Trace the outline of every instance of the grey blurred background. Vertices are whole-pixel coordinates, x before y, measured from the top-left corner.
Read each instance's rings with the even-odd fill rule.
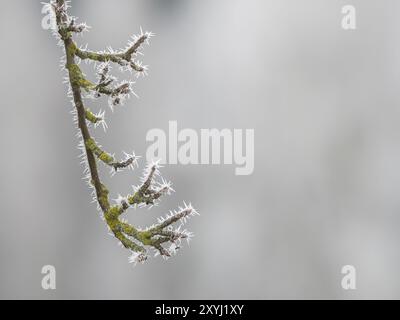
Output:
[[[129,221],[144,225],[184,200],[191,201],[202,215],[190,221],[189,227],[197,237],[175,257],[166,262],[158,257],[134,268],[127,262],[128,252],[118,247],[99,217],[84,181],[78,159],[77,139],[59,63],[62,52],[49,32],[41,28],[42,13],[39,1],[7,1],[0,12],[1,59],[0,158],[1,221],[0,226],[0,298],[78,299],[103,298],[107,299],[300,298],[400,298],[400,204],[399,189],[400,179],[399,72],[400,68],[399,1],[241,0],[164,0],[72,1],[72,12],[93,28],[77,41],[97,51],[109,45],[115,48],[123,47],[130,35],[139,31],[140,26],[157,34],[142,60],[150,66],[149,77],[137,81],[135,91],[140,95],[112,114],[107,110],[109,129],[106,135],[98,128],[94,134],[107,150],[115,152],[134,150],[144,156],[148,144],[145,140],[147,131],[153,128],[168,129],[168,120],[177,120],[179,128],[255,128],[255,173],[250,176],[234,176],[234,166],[170,165],[162,170],[164,176],[172,180],[177,192],[152,210],[129,211]],[[116,196],[130,191],[130,185],[137,183],[140,171],[119,174],[111,179],[106,168],[102,167],[103,176]],[[357,31],[344,31],[341,27],[341,7],[350,3],[357,8]],[[341,266],[352,264],[357,268],[357,291],[344,291],[341,287]],[[47,264],[55,265],[57,272],[57,290],[44,291],[41,287],[41,267]],[[105,101],[90,104],[93,109],[108,108]],[[93,75],[92,67],[84,67],[88,74]]]

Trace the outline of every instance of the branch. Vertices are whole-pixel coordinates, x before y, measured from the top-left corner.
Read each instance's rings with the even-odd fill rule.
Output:
[[[105,164],[112,167],[115,171],[119,171],[117,170],[120,169],[128,167],[132,169],[133,169],[136,164],[137,166],[137,158],[134,154],[132,155],[125,153],[126,157],[126,159],[122,161],[119,162],[115,160],[113,156],[106,152],[101,149],[94,140],[94,139],[91,138],[87,140],[86,139],[85,144],[86,148],[90,150],[95,156]]]
[[[143,33],[141,29],[141,36],[132,36],[132,41],[129,42],[127,48],[122,52],[114,52],[110,50],[112,52],[97,52],[86,50],[81,49],[76,47],[75,50],[76,55],[83,60],[89,59],[93,61],[102,62],[112,62],[117,64],[122,67],[129,67],[133,70],[137,72],[144,72],[148,69],[139,63],[133,61],[133,57],[137,54],[138,50],[144,43],[148,43],[149,40],[154,34],[150,32]]]
[[[125,59],[125,54],[117,53],[110,53],[89,51],[76,48],[76,54],[80,59],[84,60],[89,59],[93,61],[102,62],[112,62],[117,64],[122,67],[129,67],[133,70],[137,72],[145,72],[146,68],[138,63],[130,60],[131,59]]]
[[[68,32],[81,33],[85,31],[88,31],[89,27],[86,23],[81,23],[77,25],[75,23],[75,18],[72,17],[70,23],[68,27],[66,27],[66,31]]]
[[[76,24],[74,17],[69,16],[67,12],[68,6],[66,0],[53,0],[47,5],[53,8],[58,28],[57,36],[64,46],[66,57],[65,68],[67,72],[78,124],[82,140],[80,144],[86,155],[87,165],[84,172],[89,172],[88,178],[91,186],[94,188],[95,196],[108,227],[119,243],[132,252],[129,262],[135,263],[147,260],[147,247],[151,248],[164,257],[168,257],[176,253],[182,239],[190,240],[194,235],[186,230],[181,231],[181,226],[186,223],[188,218],[199,213],[189,204],[170,213],[165,217],[158,219],[158,223],[144,230],[139,229],[128,223],[120,220],[121,215],[131,206],[153,206],[162,195],[172,192],[171,183],[161,178],[161,182],[156,182],[155,178],[159,175],[159,166],[156,162],[148,165],[139,187],[134,187],[134,194],[124,198],[120,196],[117,200],[117,205],[111,206],[109,200],[109,191],[100,178],[97,165],[97,159],[113,168],[114,172],[120,169],[137,165],[137,158],[134,154],[130,155],[125,153],[124,161],[117,162],[113,156],[101,149],[92,137],[89,131],[88,124],[96,126],[100,123],[106,128],[103,111],[96,114],[84,107],[82,93],[82,89],[88,92],[94,92],[97,96],[103,94],[109,96],[110,106],[112,107],[120,103],[132,93],[132,82],[123,82],[112,88],[111,84],[117,79],[109,75],[110,65],[108,63],[112,62],[135,71],[145,73],[147,68],[132,60],[139,49],[151,37],[153,33],[142,33],[137,37],[133,37],[126,48],[120,52],[96,52],[79,49],[72,38],[73,34],[82,32],[87,29],[86,24]],[[98,83],[96,84],[87,79],[79,67],[77,58],[101,62],[98,72]],[[181,223],[175,230],[173,224]],[[169,249],[162,246],[169,242]]]
[[[108,127],[107,124],[105,120],[105,111],[100,111],[99,113],[95,114],[89,109],[87,107],[85,110],[85,116],[86,120],[93,124],[95,128],[99,125],[101,124],[105,132]]]
[[[159,166],[157,163],[149,164],[145,171],[142,180],[142,184],[139,188],[134,186],[134,194],[127,197],[126,202],[129,206],[146,205],[156,205],[155,201],[159,199],[163,195],[169,194],[174,191],[172,188],[172,183],[163,179],[159,184],[154,181],[155,176],[160,175],[158,170]]]
[[[90,109],[86,108],[85,113],[86,120],[94,124],[96,124],[101,121],[104,121],[103,117],[102,117],[99,115],[95,115]]]
[[[154,232],[158,232],[162,231],[169,226],[180,220],[184,223],[186,223],[186,220],[191,216],[198,215],[198,212],[189,204],[189,206],[185,205],[185,208],[180,208],[180,211],[170,212],[164,219],[163,217],[159,218],[159,224],[154,227]]]
[[[193,237],[192,233],[185,231],[180,231],[181,226],[186,222],[182,219],[199,214],[190,206],[186,206],[185,208],[181,208],[181,211],[172,213],[161,223],[145,230],[141,231],[126,223],[122,222],[120,223],[121,229],[123,233],[148,246],[152,247],[158,251],[160,255],[170,257],[173,252],[164,248],[162,244],[169,242],[173,244],[180,244],[181,239],[187,239],[188,242]],[[165,230],[173,224],[178,221],[182,221],[180,226],[174,230]],[[177,249],[175,245],[175,250]]]

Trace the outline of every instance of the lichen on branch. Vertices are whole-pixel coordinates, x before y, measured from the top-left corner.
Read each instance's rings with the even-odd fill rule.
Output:
[[[109,49],[99,52],[91,51],[78,46],[72,36],[88,30],[88,26],[84,23],[77,24],[76,18],[68,14],[69,1],[63,0],[54,0],[44,5],[52,10],[57,27],[54,33],[65,52],[65,59],[63,66],[67,73],[67,81],[74,108],[73,112],[79,129],[78,135],[81,139],[79,147],[83,152],[82,156],[88,183],[93,190],[94,199],[98,204],[104,219],[110,232],[119,242],[123,246],[131,251],[129,262],[136,263],[146,261],[151,248],[156,254],[167,258],[175,254],[180,247],[183,239],[188,242],[193,237],[192,233],[182,227],[189,218],[199,214],[190,204],[185,204],[174,211],[170,211],[165,217],[158,218],[157,223],[144,229],[138,228],[121,218],[124,213],[130,208],[151,207],[157,204],[162,196],[167,195],[174,191],[170,182],[160,178],[160,166],[157,162],[148,164],[145,169],[139,186],[133,186],[133,193],[125,197],[119,196],[115,201],[115,205],[110,204],[110,191],[101,180],[98,165],[99,161],[110,167],[114,173],[120,169],[129,168],[134,169],[137,165],[138,158],[135,153],[129,154],[125,153],[125,159],[117,161],[113,155],[103,150],[92,136],[89,129],[91,124],[96,128],[100,123],[106,130],[105,111],[95,113],[85,106],[83,101],[84,97],[83,92],[90,94],[94,97],[107,96],[112,110],[116,106],[121,104],[134,93],[132,89],[133,82],[125,81],[115,85],[116,78],[110,75],[111,63],[116,64],[123,71],[129,70],[137,75],[147,74],[147,67],[135,59],[144,44],[149,44],[149,40],[154,34],[141,31],[139,35],[132,37],[124,49],[117,51]],[[79,65],[81,60],[93,61],[98,66],[97,73],[97,82],[89,80],[83,72]]]

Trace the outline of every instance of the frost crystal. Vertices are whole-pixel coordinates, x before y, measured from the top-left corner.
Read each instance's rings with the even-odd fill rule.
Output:
[[[140,252],[132,252],[131,256],[128,258],[128,262],[131,263],[133,263],[135,265],[138,263],[143,263],[147,260],[147,256],[144,253]]]

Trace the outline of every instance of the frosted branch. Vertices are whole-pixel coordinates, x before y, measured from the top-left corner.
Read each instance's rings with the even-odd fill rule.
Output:
[[[139,62],[134,60],[143,44],[147,43],[153,33],[140,31],[140,35],[132,37],[125,49],[115,52],[111,48],[106,52],[98,52],[90,51],[79,48],[73,38],[74,34],[83,32],[88,29],[86,23],[76,24],[76,18],[68,15],[69,1],[61,0],[54,0],[44,6],[53,9],[57,24],[56,37],[64,47],[65,53],[65,68],[69,85],[69,89],[73,98],[74,116],[79,128],[79,136],[81,140],[79,147],[82,151],[83,162],[85,166],[85,178],[93,189],[93,196],[98,205],[104,219],[111,234],[117,239],[120,244],[131,252],[129,262],[134,264],[143,262],[147,259],[149,248],[165,258],[175,254],[180,247],[182,239],[191,240],[193,234],[181,228],[187,221],[191,217],[199,213],[189,204],[158,219],[157,223],[143,230],[121,219],[121,215],[131,206],[153,206],[161,196],[172,193],[171,183],[163,179],[156,181],[160,167],[158,163],[150,163],[145,170],[139,186],[135,186],[133,194],[126,197],[118,196],[117,205],[110,205],[109,190],[101,180],[98,168],[98,160],[109,166],[114,172],[127,167],[132,168],[137,165],[137,158],[134,153],[130,154],[125,153],[125,159],[121,161],[116,161],[113,155],[106,152],[96,143],[89,130],[89,124],[96,126],[101,124],[106,128],[104,112],[95,113],[84,106],[82,89],[90,94],[94,93],[95,97],[102,95],[108,95],[111,108],[122,103],[130,94],[134,94],[132,88],[133,82],[126,81],[113,85],[116,79],[109,74],[110,68],[110,63],[115,63],[124,70],[128,69],[140,73],[146,73],[147,68]],[[96,61],[100,63],[97,74],[98,82],[94,83],[86,78],[79,65],[80,60]]]

